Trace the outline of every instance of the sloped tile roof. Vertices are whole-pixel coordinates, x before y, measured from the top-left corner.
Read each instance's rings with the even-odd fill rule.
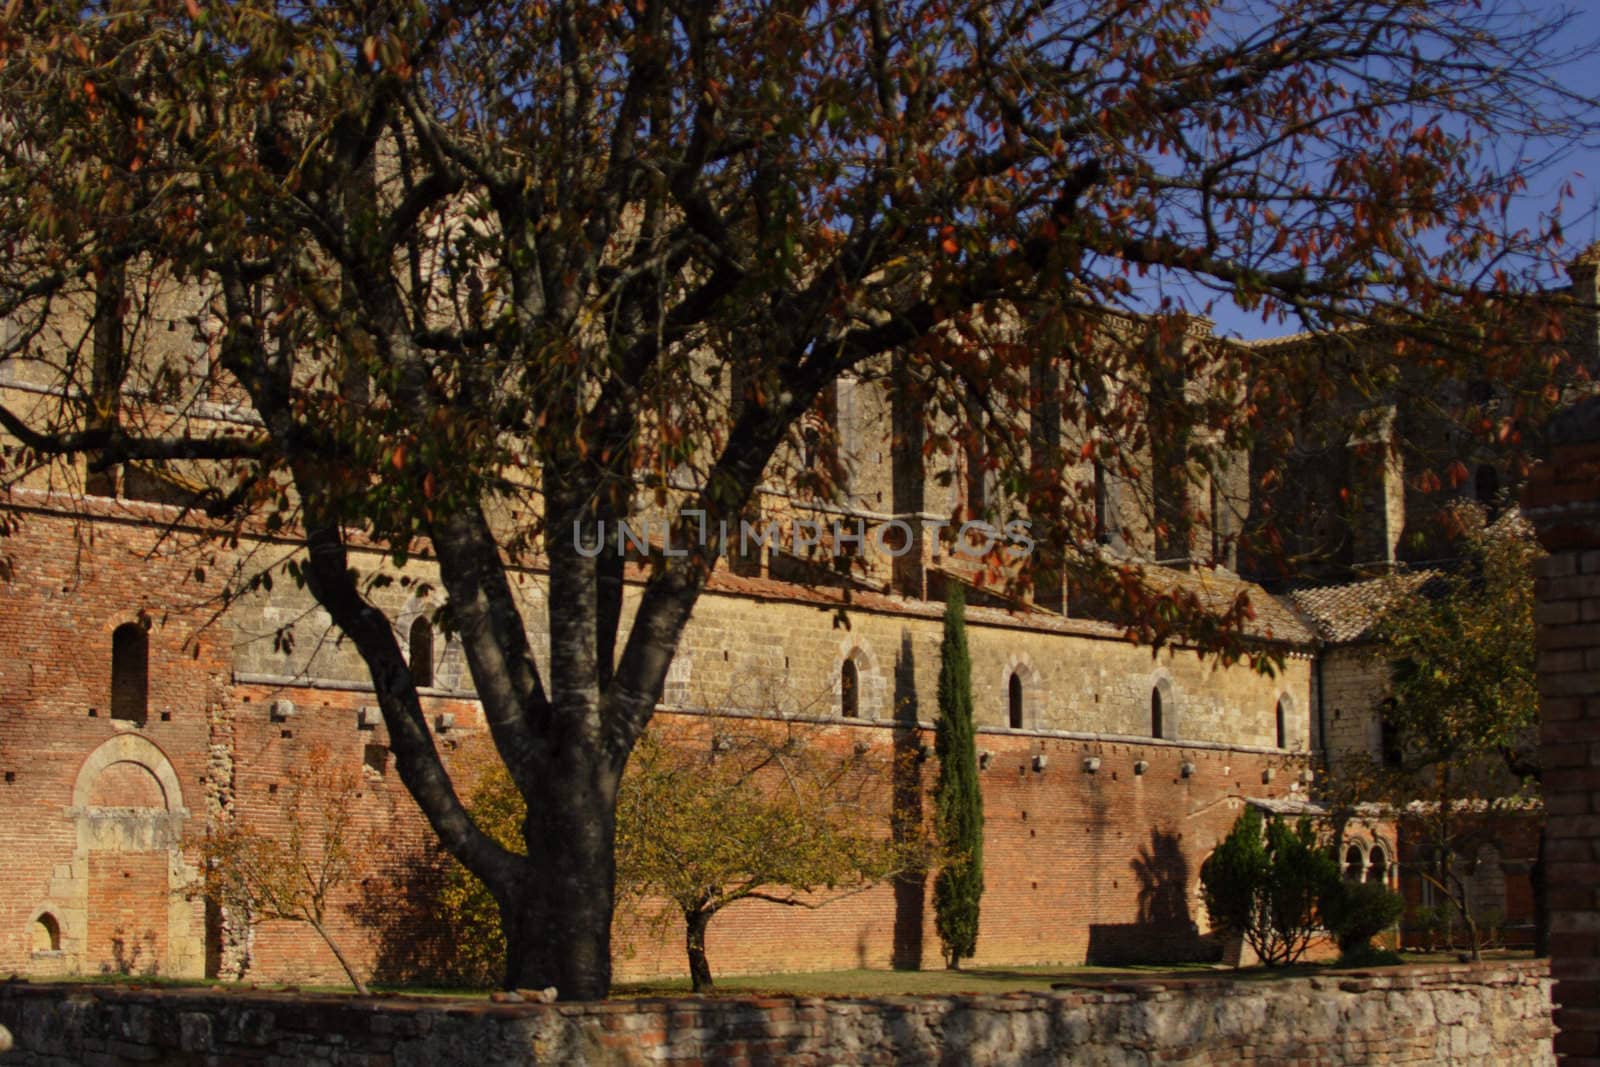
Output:
[[[1255,584],[1223,571],[1205,570],[1186,571],[1149,565],[1145,570],[1146,583],[1155,591],[1165,593],[1180,591],[1193,594],[1207,613],[1219,614],[1228,610],[1242,594],[1246,598],[1253,616],[1244,629],[1250,636],[1266,640],[1303,644],[1310,644],[1317,635],[1293,609]]]
[[[720,566],[711,576],[706,585],[707,593],[741,596],[759,600],[776,600],[894,614],[939,618],[945,612],[943,603],[858,588],[802,584],[774,578],[737,575]],[[1091,619],[1068,618],[1019,606],[1012,610],[968,605],[967,621],[1026,627],[1039,630],[1119,639],[1123,634],[1122,628]]]
[[[1156,593],[1191,592],[1206,611],[1219,614],[1230,608],[1241,594],[1246,596],[1254,616],[1246,625],[1246,633],[1258,639],[1308,645],[1316,638],[1312,629],[1287,605],[1254,584],[1228,574],[1209,571],[1187,572],[1148,564],[1143,570],[1144,582]],[[711,576],[705,589],[710,593],[936,618],[942,616],[944,604],[866,589],[802,584],[775,578],[737,575],[720,566]],[[1126,628],[1113,620],[1077,615],[1065,617],[1019,605],[1010,610],[968,604],[968,621],[1024,627],[1036,630],[1108,638],[1125,638]]]
[[[1286,598],[1313,626],[1318,636],[1332,643],[1356,642],[1366,636],[1385,610],[1399,598],[1414,595],[1440,575],[1438,571],[1424,570],[1340,584],[1299,589],[1289,593]]]

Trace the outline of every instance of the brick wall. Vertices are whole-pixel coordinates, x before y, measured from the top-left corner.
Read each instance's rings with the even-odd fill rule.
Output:
[[[19,1067],[74,1067],[151,1060],[177,1065],[225,1062],[314,1063],[345,1067],[408,1063],[539,1064],[758,1064],[835,1065],[942,1062],[981,1065],[1181,1062],[1203,1064],[1386,1062],[1394,1064],[1551,1065],[1548,975],[1540,961],[1455,966],[1420,966],[1263,982],[1215,978],[1170,982],[1118,983],[1106,989],[987,996],[665,999],[546,1005],[424,999],[383,999],[232,992],[13,984],[0,987],[0,1019],[14,1034],[17,1049],[2,1059]]]
[[[1232,826],[1246,797],[1295,796],[1302,761],[1282,754],[1189,744],[1111,740],[996,729],[980,731],[978,745],[990,757],[980,777],[985,797],[986,892],[975,965],[1136,961],[1212,957],[1198,895],[1199,865]],[[929,879],[919,884],[882,885],[811,910],[746,900],[727,909],[712,922],[707,951],[716,974],[941,964]],[[360,815],[384,849],[369,879],[337,900],[330,928],[359,967],[389,980],[427,976],[450,948],[430,938],[428,918],[443,858],[409,796],[391,773],[370,776]],[[277,812],[270,786],[283,782],[290,762],[310,745],[337,746],[355,761],[363,743],[383,743],[383,727],[364,732],[355,724],[361,693],[299,692],[291,738],[283,738],[254,687],[242,687],[233,713],[241,751],[252,753],[236,772],[236,811],[270,827]],[[327,947],[303,924],[270,923],[257,926],[237,954],[243,978],[292,982],[346,981]],[[682,923],[658,921],[648,906],[618,923],[616,973],[620,981],[683,974],[685,969]],[[838,721],[798,724],[812,742],[844,752],[866,743],[865,758],[887,767],[894,749],[933,743],[931,730]],[[705,727],[707,716],[663,712],[658,725],[674,737],[690,736]],[[931,760],[916,767],[926,811],[937,767]],[[873,813],[888,834],[888,805]]]
[[[431,835],[394,771],[382,722],[363,724],[360,710],[375,703],[359,660],[292,583],[240,598],[219,618],[219,592],[241,562],[253,567],[284,546],[245,543],[238,552],[195,548],[191,531],[162,529],[177,513],[148,505],[90,501],[94,515],[77,518],[41,501],[4,546],[15,574],[0,590],[0,798],[9,816],[0,831],[10,861],[0,873],[0,974],[116,970],[343,981],[332,955],[305,926],[269,922],[249,931],[202,905],[193,890],[205,827],[238,816],[272,827],[289,770],[318,749],[367,775],[358,820],[378,848],[371,875],[336,904],[332,930],[360,967],[390,978],[425,972],[443,946],[430,939],[428,894],[441,862]],[[977,963],[1070,962],[1195,952],[1198,865],[1236,819],[1243,797],[1288,797],[1296,786],[1310,739],[1310,662],[1297,654],[1275,678],[1242,668],[1221,670],[1187,649],[1151,654],[1102,624],[972,608],[969,625],[988,811],[988,889]],[[941,606],[879,597],[851,607],[849,627],[837,626],[837,604],[736,582],[709,593],[696,611],[667,692],[668,703],[794,714],[820,739],[886,756],[898,744],[932,744]],[[718,973],[938,962],[928,885],[878,888],[813,912],[746,902],[715,920],[709,950]],[[443,755],[484,732],[479,707],[462,688],[459,647],[442,639],[436,647],[437,687],[423,693],[424,709]],[[139,725],[109,717],[114,630],[128,623],[148,624],[148,717]],[[682,972],[681,933],[635,930],[617,971],[623,977]],[[158,937],[134,964],[108,947],[134,887]],[[399,581],[375,593],[401,633],[431,602]],[[536,651],[546,644],[543,576],[517,576]],[[860,666],[861,720],[838,718],[838,667],[848,655]],[[1149,692],[1159,683],[1176,740],[1149,739]],[[1025,730],[1007,728],[1007,687],[1013,672],[1024,680]],[[1286,748],[1276,748],[1275,708],[1283,696],[1294,710]],[[59,923],[59,950],[39,949],[43,917]],[[668,730],[700,720],[683,708],[661,713]],[[383,566],[377,553],[356,554],[364,570]],[[934,764],[927,762],[920,785],[931,789]],[[430,581],[425,561],[407,576]]]
[[[1546,827],[1547,880],[1558,1033],[1555,1047],[1569,1065],[1600,1065],[1600,400],[1590,400],[1564,413],[1551,427],[1552,456],[1535,470],[1523,504],[1550,555],[1539,566],[1537,615],[1542,718],[1541,751]]]
[[[978,733],[978,748],[990,756],[979,777],[984,792],[986,885],[974,966],[1039,963],[1121,962],[1208,957],[1217,948],[1199,936],[1207,930],[1198,895],[1200,863],[1230,830],[1247,797],[1294,796],[1301,763],[1275,754],[1175,743],[1135,742],[987,729]],[[940,966],[930,879],[923,886],[883,886],[812,911],[750,901],[732,906],[713,921],[707,942],[710,963],[717,974],[905,965]],[[618,959],[618,977],[630,979],[685,972],[681,923],[637,926],[618,931],[631,951]],[[818,736],[842,745],[864,739],[882,757],[893,744],[932,743],[932,731],[897,731],[883,725],[815,726]],[[922,787],[931,789],[937,765],[922,764]],[[680,716],[662,716],[664,729],[681,734]]]
[[[0,806],[6,861],[0,868],[0,972],[120,970],[131,957],[114,953],[109,933],[134,911],[147,913],[139,932],[156,931],[155,946],[142,952],[133,969],[199,975],[203,965],[203,908],[181,894],[196,851],[181,843],[183,831],[204,808],[210,711],[220,704],[227,679],[230,641],[226,629],[210,626],[206,598],[216,592],[216,578],[196,579],[197,557],[178,551],[182,535],[164,542],[156,522],[164,510],[130,503],[92,522],[60,514],[23,513],[21,526],[2,546],[12,568],[11,581],[0,582]],[[113,632],[129,623],[148,628],[147,720],[141,725],[111,718]],[[32,931],[46,914],[60,927],[60,952],[36,954]],[[91,909],[92,883],[106,887],[105,912]]]

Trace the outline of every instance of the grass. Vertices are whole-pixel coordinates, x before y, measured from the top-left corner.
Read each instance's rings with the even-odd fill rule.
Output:
[[[970,967],[954,972],[942,969],[911,971],[864,969],[824,972],[718,977],[715,993],[725,995],[755,994],[836,996],[941,995],[959,993],[995,994],[1028,991],[1046,991],[1059,986],[1095,988],[1118,982],[1225,978],[1255,981],[1267,981],[1319,973],[1332,969],[1331,961],[1276,968],[1254,967],[1238,969],[1214,964],[1153,965],[1112,967],[1081,965],[1018,966],[998,968]],[[619,983],[612,992],[614,997],[632,997],[688,994],[688,979],[667,979],[635,983]],[[1405,953],[1405,964],[1457,962],[1457,953]],[[1530,958],[1527,952],[1484,952],[1484,958]]]
[[[941,969],[914,971],[863,969],[823,972],[719,977],[715,993],[729,995],[757,994],[836,996],[941,995],[960,993],[1001,993],[1025,991],[1048,991],[1054,984],[1067,983],[1092,987],[1120,981],[1203,976],[1218,973],[1212,965],[1125,967],[1059,966],[970,967],[957,971]],[[664,979],[637,983],[618,983],[612,995],[622,997],[688,994],[690,987],[688,979]]]
[[[1268,981],[1329,971],[1331,963],[1308,963],[1282,968],[1256,967],[1237,969],[1211,964],[1121,966],[1058,965],[904,971],[872,969],[718,977],[716,995],[888,996],[943,995],[963,993],[988,994],[1050,990],[1054,987],[1098,988],[1118,982],[1225,978],[1252,981]],[[222,981],[117,975],[83,975],[34,979],[39,983],[64,982],[172,988],[208,988],[350,994],[350,986],[323,985],[239,984]],[[689,995],[689,982],[686,978],[618,983],[612,991],[615,998]],[[486,997],[490,991],[432,986],[373,986],[375,994],[473,999]],[[1406,964],[1457,962],[1456,952],[1405,953]],[[1525,950],[1484,952],[1484,959],[1531,958]]]

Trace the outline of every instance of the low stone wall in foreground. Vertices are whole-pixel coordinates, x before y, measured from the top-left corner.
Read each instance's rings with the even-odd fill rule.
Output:
[[[370,998],[242,991],[12,983],[0,986],[0,1020],[15,1036],[16,1050],[0,1056],[0,1066],[85,1067],[123,1063],[305,1065],[352,1067],[467,1064],[477,1067],[518,1064],[1109,1064],[1363,1063],[1552,1064],[1549,966],[1543,961],[1499,961],[1476,964],[1412,966],[1277,980],[1246,980],[1225,975],[1177,981],[1119,983],[1091,990],[1001,995],[853,998],[779,997],[655,998],[583,1004],[498,1003],[424,998]]]

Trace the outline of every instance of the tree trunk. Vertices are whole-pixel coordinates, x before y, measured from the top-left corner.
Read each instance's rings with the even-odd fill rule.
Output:
[[[524,829],[529,863],[521,882],[500,899],[506,946],[506,989],[555,987],[560,1000],[600,1000],[608,996],[611,977],[611,927],[615,878],[613,844],[614,814],[617,775],[599,759],[568,749],[540,780],[537,795],[527,798],[529,815]]]
[[[358,995],[366,996],[371,994],[364,982],[359,976],[322,922],[315,918],[310,918],[309,922],[332,952],[352,983]]]
[[[1475,962],[1481,959],[1481,951],[1478,926],[1470,900],[1468,888],[1463,878],[1452,873],[1451,877],[1458,889],[1450,895],[1465,925],[1467,934],[1470,959]]]
[[[706,932],[711,916],[710,911],[685,911],[686,935],[686,947],[693,991],[698,994],[712,992],[714,982],[706,954],[705,943]]]

